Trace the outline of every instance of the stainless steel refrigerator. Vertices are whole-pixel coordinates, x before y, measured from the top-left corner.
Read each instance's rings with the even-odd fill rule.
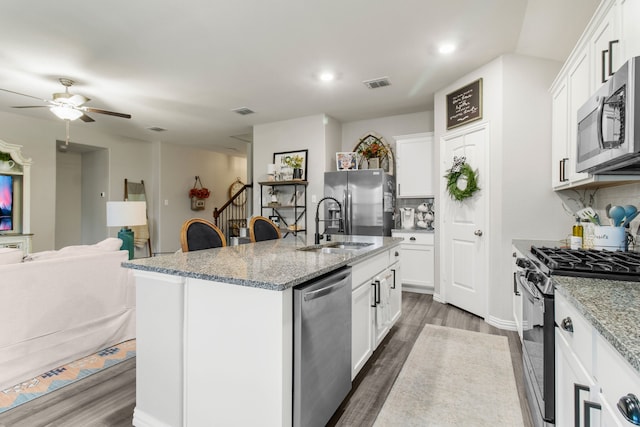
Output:
[[[395,178],[381,169],[364,170],[325,172],[324,181],[324,197],[330,196],[338,200],[342,206],[342,212],[338,211],[337,205],[329,200],[325,201],[324,215],[325,221],[325,232],[329,234],[339,234],[338,216],[344,220],[344,234],[357,235],[390,236],[394,223],[393,218],[395,203]]]

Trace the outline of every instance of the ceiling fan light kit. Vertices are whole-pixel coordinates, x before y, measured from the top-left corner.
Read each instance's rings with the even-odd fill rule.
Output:
[[[84,113],[81,111],[68,106],[62,105],[54,106],[50,107],[50,111],[54,114],[59,118],[65,120],[69,120],[73,121],[81,117]]]

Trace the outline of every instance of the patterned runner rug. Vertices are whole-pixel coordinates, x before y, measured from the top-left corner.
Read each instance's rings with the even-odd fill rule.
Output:
[[[96,353],[52,370],[4,390],[0,391],[0,413],[4,412],[53,391],[129,359],[136,356],[136,340],[134,339],[104,349]]]
[[[507,337],[431,325],[426,325],[416,341],[375,422],[374,427],[403,426],[461,426],[514,427],[523,425],[523,421],[508,344]]]

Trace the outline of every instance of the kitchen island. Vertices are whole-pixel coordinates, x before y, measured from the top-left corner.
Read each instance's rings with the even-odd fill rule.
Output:
[[[293,288],[345,266],[363,264],[374,259],[389,262],[401,240],[389,237],[347,236],[342,240],[372,243],[363,249],[343,252],[301,251],[302,243],[285,239],[129,261],[122,265],[134,270],[137,290],[137,357],[136,408],[134,412],[134,426],[258,425],[265,426],[290,426],[292,422],[293,310]]]

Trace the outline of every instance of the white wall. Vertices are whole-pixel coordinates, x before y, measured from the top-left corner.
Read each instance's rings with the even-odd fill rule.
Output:
[[[440,139],[446,132],[446,94],[479,78],[483,78],[483,120],[489,122],[491,139],[489,145],[490,171],[478,171],[489,176],[489,188],[483,189],[489,196],[489,217],[485,237],[489,239],[488,316],[500,321],[512,322],[511,239],[563,239],[572,220],[564,213],[559,197],[551,190],[551,101],[548,88],[562,65],[556,62],[517,55],[505,55],[474,71],[437,92],[435,96],[435,158],[440,159]],[[439,186],[445,185],[443,176],[451,165],[450,161],[444,165],[439,162],[434,177]],[[436,251],[436,294],[440,293],[440,254]],[[436,244],[440,245],[446,236],[440,236],[439,217],[437,213]]]
[[[158,201],[159,205],[156,217],[157,224],[155,236],[158,241],[152,244],[157,248],[156,252],[174,252],[180,248],[180,232],[183,222],[189,219],[199,217],[213,222],[213,208],[222,206],[229,198],[228,189],[237,177],[246,183],[246,159],[243,157],[227,155],[216,152],[166,143],[160,144]],[[209,189],[212,193],[205,203],[205,210],[192,211],[188,194],[189,190],[194,186],[195,176],[199,176],[203,186]]]
[[[80,225],[82,220],[81,198],[82,166],[82,158],[81,154],[72,152],[63,153],[57,152],[56,183],[56,193],[55,218],[59,218],[55,222],[55,243],[54,248],[57,249],[66,246],[78,244],[81,240],[81,229]]]
[[[345,123],[342,126],[342,151],[353,151],[361,138],[371,132],[381,135],[390,146],[395,147],[395,143],[394,136],[433,131],[434,127],[433,111],[424,111],[422,112],[391,116],[367,120],[363,120]],[[336,170],[335,161],[331,170]]]
[[[305,174],[306,178],[309,183],[307,189],[307,227],[313,227],[313,213],[316,207],[311,202],[313,195],[318,201],[322,196],[324,191],[323,187],[325,167],[328,161],[327,147],[333,147],[337,145],[333,139],[337,136],[336,121],[322,114],[254,126],[253,158],[254,196],[254,210],[253,215],[261,215],[260,202],[260,187],[258,182],[267,180],[267,164],[273,163],[273,153],[278,152],[296,151],[307,149],[307,170]],[[307,231],[307,241],[312,236],[313,230]]]

